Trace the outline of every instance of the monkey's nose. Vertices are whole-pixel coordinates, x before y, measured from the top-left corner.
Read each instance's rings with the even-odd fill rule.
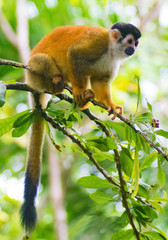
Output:
[[[135,50],[133,47],[128,47],[125,49],[125,53],[130,56],[133,54],[134,54]]]

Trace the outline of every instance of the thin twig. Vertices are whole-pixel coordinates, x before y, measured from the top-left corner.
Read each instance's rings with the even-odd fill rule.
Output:
[[[101,120],[97,118],[89,109],[86,109],[81,112],[85,112],[83,113],[88,116],[89,119],[93,121],[98,125],[100,126],[102,130],[106,135],[108,137],[110,136],[110,132],[109,131],[100,121]],[[62,100],[64,100],[70,103],[74,102],[73,101],[73,98],[65,94],[60,94],[56,96],[58,97]],[[136,196],[134,197],[138,200],[142,203],[149,206],[150,208],[154,208],[151,204],[144,200],[140,197],[139,196]],[[128,191],[127,194],[130,194]],[[119,152],[118,155],[119,157]],[[115,151],[117,151],[116,149]]]
[[[94,162],[93,163],[102,174],[109,182],[113,184],[119,188],[120,188],[120,185],[113,180],[111,176],[109,176],[106,172],[99,164],[94,158],[91,152],[90,153],[81,142],[80,140],[76,138],[71,134],[68,132],[64,126],[62,126],[46,113],[42,108],[39,101],[39,95],[37,92],[34,96],[34,99],[36,104],[36,108],[40,111],[41,115],[45,120],[51,124],[53,128],[57,129],[62,132],[62,133],[70,138],[72,142],[76,143],[83,151],[88,157],[90,161]]]
[[[76,138],[72,135],[63,127],[58,123],[46,114],[46,112],[41,108],[40,107],[41,114],[43,118],[47,121],[55,128],[62,132],[63,132],[63,134],[67,136],[82,149],[84,153],[88,156],[89,160],[93,162],[93,163],[99,171],[100,172],[101,172],[108,181],[116,186],[121,190],[123,206],[125,207],[126,211],[127,214],[130,221],[130,223],[136,236],[137,240],[140,240],[138,230],[137,230],[133,221],[133,217],[128,206],[126,195],[127,193],[124,188],[125,184],[125,182],[122,176],[122,172],[121,167],[119,160],[119,154],[117,150],[113,150],[115,155],[116,165],[117,163],[117,168],[119,173],[120,185],[113,180],[111,176],[108,175],[105,171],[98,163],[93,157],[92,153],[87,150],[80,141],[80,140]],[[89,111],[85,111],[85,115],[86,114],[93,120],[97,122],[98,119]],[[103,128],[103,129],[107,135],[108,136],[110,136],[110,134],[106,128],[104,129],[104,127],[102,124]],[[61,94],[58,97],[63,100],[63,96],[66,96]],[[68,97],[68,99],[71,103],[72,102],[72,98]],[[37,104],[39,104],[38,101]],[[141,198],[138,199],[141,200]]]
[[[135,133],[140,134],[149,144],[152,147],[168,161],[168,157],[167,153],[166,153],[159,147],[155,144],[154,143],[146,134],[141,131],[137,130],[131,122],[127,119],[121,115],[119,114],[117,114],[117,117],[126,124],[133,129]],[[18,83],[14,84],[5,84],[8,90],[9,89],[13,89],[18,90],[29,91],[33,93],[35,93],[35,91],[31,88],[26,85],[26,84],[21,83]],[[97,101],[93,99],[90,99],[91,102],[95,105],[103,108],[107,110],[107,107],[103,105],[105,104],[100,103]],[[66,99],[70,102],[74,101],[69,99],[71,98],[65,94],[58,94],[58,97],[61,99]],[[67,89],[71,91],[71,87],[67,85],[66,84],[66,89]],[[98,119],[97,120],[97,124],[102,126],[104,125],[100,123]],[[85,110],[82,112],[88,112],[89,114],[89,110]],[[30,70],[28,66],[24,65],[26,67]],[[48,92],[44,92],[49,94],[51,94]],[[0,61],[0,66],[1,64],[1,59]],[[93,117],[94,119],[96,118],[94,117]],[[8,65],[10,65],[9,63]]]
[[[0,11],[0,22],[1,30],[2,30],[4,34],[11,43],[17,48],[18,48],[18,43],[17,36],[16,34],[7,20],[4,14],[3,15],[1,8]]]
[[[130,211],[127,200],[126,194],[127,194],[124,188],[125,184],[126,184],[124,180],[122,175],[122,171],[119,159],[120,158],[117,150],[114,150],[115,158],[116,163],[119,175],[120,183],[121,188],[120,188],[122,196],[123,207],[124,206],[125,207],[127,215],[128,215],[130,222],[131,225],[136,236],[137,240],[140,240],[139,233],[133,221],[133,216]]]
[[[155,144],[153,142],[146,134],[136,129],[132,123],[127,119],[121,115],[119,114],[117,114],[117,117],[122,121],[132,128],[134,131],[135,132],[141,135],[149,144],[152,147],[168,161],[168,155],[160,148]],[[33,71],[32,70],[28,65],[24,65],[24,64],[13,61],[2,59],[0,57],[0,65],[5,65],[17,67],[22,68],[24,68],[33,72],[36,74],[41,75],[39,72]],[[94,99],[90,99],[90,100],[93,104],[94,105],[99,106],[104,109],[107,110],[107,107],[103,104],[99,102]],[[65,83],[65,88],[72,93],[72,88],[66,84]],[[48,77],[47,75],[44,77]],[[13,88],[9,88],[7,89],[11,89]],[[9,83],[8,85],[10,85]],[[23,90],[25,90],[24,88]],[[20,89],[21,91],[21,88]]]
[[[160,148],[155,144],[154,143],[146,134],[146,133],[143,132],[136,129],[134,126],[129,120],[118,114],[117,113],[117,117],[122,121],[132,128],[133,129],[135,133],[139,134],[148,142],[151,147],[152,147],[160,154],[168,161],[168,157],[167,153],[166,153]]]
[[[31,71],[31,68],[27,65],[14,61],[3,59],[0,58],[0,65],[6,65],[20,68],[24,68]]]
[[[70,138],[72,142],[76,143],[83,151],[88,157],[90,161],[94,162],[93,163],[96,167],[103,175],[109,182],[120,188],[120,185],[113,180],[111,176],[109,176],[106,172],[98,163],[94,158],[92,154],[92,152],[91,154],[80,141],[80,140],[76,138],[72,135],[62,126],[54,120],[42,109],[40,109],[41,113],[41,115],[45,120],[51,124],[53,128],[57,129],[62,132],[62,133]]]

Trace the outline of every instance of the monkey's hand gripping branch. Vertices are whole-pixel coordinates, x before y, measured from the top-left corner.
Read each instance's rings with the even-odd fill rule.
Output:
[[[152,147],[168,161],[168,157],[166,153],[159,147],[155,144],[154,143],[146,134],[136,129],[133,124],[129,120],[122,116],[121,116],[120,112],[116,114],[117,118],[124,122],[131,127],[134,131],[142,136],[149,144]],[[28,69],[29,70],[31,71],[31,69],[28,65],[24,65],[24,64],[13,61],[2,59],[0,59],[0,65],[6,65],[11,66]],[[29,92],[35,93],[35,91],[27,86],[26,84],[22,84],[16,83],[18,84],[6,84],[7,89],[14,89],[26,91],[31,91]],[[89,99],[95,106],[99,106],[107,110],[109,109],[103,104],[99,102],[94,99]],[[70,86],[67,85],[64,87],[72,93],[72,90]],[[120,108],[119,110],[121,111]]]
[[[149,144],[152,148],[153,148],[160,154],[168,161],[168,157],[167,153],[155,144],[144,132],[137,130],[133,124],[131,123],[129,119],[127,119],[123,116],[118,113],[115,115],[123,122],[132,128],[134,132],[141,135]],[[21,83],[18,83],[14,84],[6,84],[7,89],[13,89],[25,91],[28,91],[34,94],[37,92],[33,90],[33,89],[29,87],[25,84]],[[93,105],[98,106],[106,110],[108,110],[106,106],[103,104],[99,102],[94,99],[89,99],[90,103],[91,101]],[[64,99],[72,103],[73,101],[74,100],[67,95],[65,94],[59,94],[57,95],[60,99]],[[65,89],[66,89],[71,93],[72,93],[72,89],[70,86],[66,85],[65,84]],[[85,108],[84,112],[88,112],[90,110],[86,109]],[[23,64],[22,68],[24,66]],[[0,64],[1,66],[1,61]],[[46,93],[48,93],[47,91]]]

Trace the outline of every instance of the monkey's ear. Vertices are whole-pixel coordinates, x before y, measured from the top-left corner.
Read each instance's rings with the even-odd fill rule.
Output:
[[[110,30],[110,35],[112,42],[116,42],[118,39],[122,37],[122,36],[119,30],[117,29],[114,29]]]

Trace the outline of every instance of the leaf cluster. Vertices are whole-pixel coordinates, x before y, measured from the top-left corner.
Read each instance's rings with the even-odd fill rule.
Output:
[[[130,120],[131,126],[125,122],[99,121],[108,129],[109,135],[106,136],[99,124],[90,131],[89,138],[87,134],[80,134],[76,129],[76,124],[80,125],[83,118],[83,116],[74,103],[70,108],[60,109],[56,106],[60,103],[57,100],[55,103],[51,102],[45,111],[52,120],[56,122],[66,129],[72,131],[71,136],[75,137],[80,144],[76,150],[78,153],[81,143],[85,151],[87,163],[89,159],[90,154],[96,163],[96,167],[100,163],[106,173],[105,175],[106,179],[98,176],[98,172],[93,175],[80,178],[77,182],[85,188],[93,191],[88,196],[98,205],[103,204],[116,206],[118,204],[123,203],[123,196],[120,187],[123,184],[119,176],[119,169],[116,168],[115,155],[115,149],[119,154],[119,159],[123,176],[126,199],[128,205],[132,216],[140,234],[140,239],[167,239],[165,233],[154,226],[152,223],[157,217],[159,212],[165,213],[163,205],[168,202],[167,194],[164,189],[165,181],[165,174],[163,166],[165,160],[162,155],[152,148],[151,142],[161,148],[158,140],[158,136],[168,137],[168,133],[163,130],[155,130],[152,125],[152,107],[148,102],[148,112],[135,116],[130,116]],[[4,135],[12,130],[12,137],[21,137],[35,121],[42,120],[41,112],[38,108],[34,110],[27,110],[5,119],[0,119],[0,136]],[[121,216],[111,216],[111,220],[114,221],[115,227],[110,239],[116,239],[119,235],[121,240],[130,239],[136,239],[134,230],[129,227],[129,219],[128,212],[123,208]],[[152,180],[152,185],[143,181],[143,176],[146,169],[151,168],[154,162],[157,162],[158,167],[157,178]],[[51,127],[47,122],[47,132],[52,142],[58,151],[61,147],[56,144],[51,132]],[[0,102],[4,103],[5,88],[1,86],[0,97]],[[143,137],[142,132],[146,134],[150,140],[149,142]],[[113,182],[109,181],[108,175],[112,177]],[[131,127],[133,124],[134,128]]]

